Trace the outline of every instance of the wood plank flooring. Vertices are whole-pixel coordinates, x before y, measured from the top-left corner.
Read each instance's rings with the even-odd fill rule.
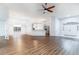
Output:
[[[20,38],[16,38],[10,37],[10,39],[9,40],[5,40],[4,38],[4,40],[0,39],[0,55],[75,55],[79,54],[79,40],[77,39],[68,38],[56,37],[45,37],[39,36],[37,37],[24,35]]]

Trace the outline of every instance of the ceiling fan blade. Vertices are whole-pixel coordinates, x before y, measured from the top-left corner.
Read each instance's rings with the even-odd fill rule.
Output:
[[[46,8],[49,9],[56,7],[54,6],[52,6],[50,7]]]
[[[47,11],[52,12],[54,11],[47,9]]]
[[[42,6],[45,10],[45,6],[43,5]]]

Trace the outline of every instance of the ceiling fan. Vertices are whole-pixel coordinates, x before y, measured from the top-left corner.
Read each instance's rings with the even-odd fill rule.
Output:
[[[55,6],[50,6],[49,8],[47,3],[45,3],[43,4],[42,5],[44,11],[43,14],[47,13],[45,12],[47,11],[51,13],[54,11],[50,9],[55,8]]]

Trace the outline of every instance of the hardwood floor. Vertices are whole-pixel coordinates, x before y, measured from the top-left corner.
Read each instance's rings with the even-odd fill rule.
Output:
[[[41,37],[43,36],[37,37],[24,35],[23,34],[22,38],[12,38],[11,36],[9,40],[5,40],[4,38],[4,40],[0,39],[0,55],[75,55],[79,54],[79,40],[77,39],[68,38],[56,37]]]

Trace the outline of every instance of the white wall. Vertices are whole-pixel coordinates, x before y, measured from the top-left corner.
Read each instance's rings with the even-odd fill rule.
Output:
[[[61,32],[61,36],[66,36],[75,38],[79,38],[79,31],[77,27],[79,27],[79,16],[77,15],[78,16],[69,17],[62,20],[61,21],[61,28],[60,26],[61,30],[60,29]],[[69,23],[70,23],[71,21],[71,24],[66,24]],[[63,29],[64,26],[64,31]],[[74,23],[76,24],[73,24]],[[64,25],[65,24],[67,25]]]
[[[3,5],[0,4],[0,21],[6,21],[8,18],[9,12],[7,7]]]
[[[70,19],[67,20],[66,18],[66,21],[64,21],[64,18],[75,16],[79,15],[79,4],[75,4],[71,3],[72,4],[68,3],[70,4],[66,3],[59,3],[54,5],[56,5],[56,6],[54,11],[52,15],[51,13],[52,16],[50,21],[50,17],[45,17],[49,19],[45,21],[39,21],[43,18],[35,17],[37,18],[33,17],[27,16],[29,14],[24,15],[24,13],[23,15],[21,11],[21,13],[15,10],[15,12],[13,11],[10,12],[10,18],[8,20],[8,25],[9,23],[8,27],[10,27],[9,32],[9,34],[12,34],[13,32],[13,26],[17,25],[18,26],[22,26],[23,27],[23,31],[21,32],[22,34],[26,33],[30,35],[39,36],[44,36],[45,32],[43,31],[32,31],[32,24],[35,23],[43,23],[47,24],[51,26],[50,28],[50,32],[51,36],[61,36],[62,32],[61,30],[62,28],[62,21],[60,20],[63,20],[63,22],[67,22],[70,20],[71,21]],[[45,18],[44,16],[43,20]]]
[[[1,29],[0,33],[3,34],[4,34],[3,30],[4,32],[4,29],[7,34],[8,35],[12,35],[16,34],[13,32],[13,28],[14,26],[18,26],[22,27],[22,29],[21,33],[18,34],[26,34],[36,36],[45,36],[45,31],[33,31],[32,28],[32,24],[35,23],[42,23],[50,26],[50,20],[48,16],[44,15],[43,16],[40,12],[42,11],[38,12],[37,9],[38,6],[35,4],[32,6],[33,5],[28,4],[23,4],[25,5],[21,4],[9,4],[10,5],[6,4],[0,4],[0,27],[1,27],[0,31]],[[34,10],[28,8],[28,10],[27,11],[26,5],[28,7],[28,5],[30,5],[30,7],[35,8],[36,9],[32,9]],[[18,6],[20,5],[21,7]]]
[[[7,25],[8,36],[9,35],[15,35],[15,31],[14,33],[13,28],[14,26],[18,26],[22,27],[22,31],[18,34],[20,35],[25,34],[36,36],[45,36],[45,31],[33,31],[32,28],[32,24],[35,23],[42,23],[44,22],[40,19],[42,18],[38,18],[38,19],[28,16],[25,15],[18,12],[14,11],[11,10],[9,16],[9,18],[6,23]],[[39,21],[36,20],[41,20]],[[17,35],[17,34],[16,33],[16,35]]]
[[[54,13],[54,17],[51,18],[52,21],[52,23],[56,23],[51,26],[52,29],[51,30],[54,30],[51,34],[52,34],[52,36],[64,36],[64,34],[65,32],[62,32],[62,27],[64,23],[67,23],[67,22],[79,22],[79,4],[75,4],[75,3],[59,3],[59,4],[56,4],[55,13]],[[79,34],[78,34],[79,32],[77,32],[75,31],[75,32],[77,35],[75,37],[77,38],[77,37],[79,37]],[[54,32],[55,30],[55,34],[53,35]],[[54,18],[54,21],[53,18]],[[55,17],[55,18],[54,17]],[[54,26],[53,26],[54,25]],[[70,34],[70,33],[69,34]]]
[[[0,21],[0,36],[6,35],[5,23],[6,22]]]
[[[53,19],[55,20],[55,24],[54,22],[55,28],[54,26],[55,32],[55,36],[59,36],[60,34],[60,24],[61,24],[58,18]]]
[[[29,20],[32,18],[28,17],[27,17],[19,13],[14,11],[10,11],[9,18],[7,21],[7,25],[8,23],[7,27],[8,25],[7,30],[9,28],[8,32],[10,36],[11,35],[14,35],[13,27],[18,26],[22,27],[22,30],[20,34],[27,34],[32,35],[32,34],[31,30],[32,32],[31,25],[32,21]]]
[[[8,8],[7,7],[1,4],[0,5],[0,36],[7,36],[6,26],[7,24],[6,25],[6,21],[8,18],[8,13],[9,15]]]
[[[75,16],[79,15],[79,4],[75,4],[71,3],[72,4],[64,3],[59,3],[54,5],[56,5],[56,6],[54,11],[52,15],[51,13],[52,16],[50,20],[50,16],[48,17],[46,17],[42,18],[36,17],[36,18],[32,16],[33,14],[31,15],[32,17],[31,18],[29,14],[29,17],[28,14],[24,15],[20,10],[18,13],[18,8],[16,12],[16,8],[14,11],[12,10],[7,11],[9,10],[5,7],[2,7],[2,4],[0,7],[0,11],[1,9],[0,16],[1,14],[0,19],[1,21],[0,22],[3,23],[2,21],[4,20],[5,21],[7,26],[5,27],[7,27],[6,31],[8,32],[8,35],[13,35],[14,34],[13,29],[14,26],[22,26],[22,30],[23,29],[21,33],[22,34],[34,35],[37,36],[35,35],[40,36],[44,36],[45,32],[46,31],[35,31],[37,32],[33,31],[32,30],[32,24],[35,23],[39,23],[37,22],[42,23],[44,23],[50,25],[48,26],[52,26],[50,28],[50,32],[51,36],[53,36],[57,35],[57,36],[61,34],[61,27],[60,29],[62,22],[61,24],[61,19],[64,20],[64,18]],[[42,19],[47,19],[44,21],[39,21]],[[65,21],[63,22],[67,22],[67,20]],[[69,18],[68,22],[69,21],[70,20]],[[23,9],[22,11],[24,12]],[[41,15],[39,16],[41,17]],[[2,26],[1,24],[0,26]]]

